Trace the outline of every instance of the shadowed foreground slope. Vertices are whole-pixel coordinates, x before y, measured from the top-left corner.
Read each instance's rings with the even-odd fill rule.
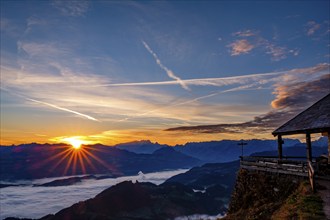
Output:
[[[40,219],[45,220],[63,220],[67,219],[74,220],[85,220],[89,219],[110,220],[119,219],[117,220],[136,219],[173,219],[174,217],[194,214],[199,213],[214,215],[225,211],[223,207],[224,203],[208,193],[201,193],[195,192],[190,188],[178,183],[166,183],[158,186],[150,183],[134,183],[126,181],[118,184],[102,192],[95,197],[86,201],[77,203],[68,208],[62,210],[54,215],[49,215]]]
[[[224,219],[258,219],[262,220],[269,219],[326,219],[322,210],[322,200],[318,195],[312,192],[308,182],[301,178],[291,176],[245,170],[241,169],[239,172],[236,183],[234,192],[230,204],[228,214]]]

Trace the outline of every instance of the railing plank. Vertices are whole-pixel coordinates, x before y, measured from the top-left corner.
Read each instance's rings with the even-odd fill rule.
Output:
[[[315,182],[314,173],[315,175],[314,169],[311,162],[309,160],[308,162],[308,173],[309,181],[311,185],[313,191],[315,192]]]
[[[268,158],[256,157],[241,157],[241,167],[246,169],[259,170],[278,173],[282,173],[291,175],[302,176],[308,176],[308,165],[306,162],[302,161],[289,160],[272,158],[266,157]]]

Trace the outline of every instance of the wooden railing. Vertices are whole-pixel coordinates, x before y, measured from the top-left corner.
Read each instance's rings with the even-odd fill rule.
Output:
[[[315,191],[315,179],[314,175],[315,175],[314,169],[311,162],[309,160],[308,162],[308,175],[310,184],[313,191],[314,193]]]
[[[292,175],[308,177],[308,163],[300,158],[300,160],[293,160],[294,158],[290,158],[286,157],[285,159],[280,159],[273,157],[262,157],[251,156],[247,157],[241,157],[241,168],[248,169],[264,171],[269,172],[280,173]]]
[[[286,157],[279,159],[274,157],[246,156],[241,158],[241,163],[240,161],[241,168],[252,170],[257,170],[269,172],[279,173],[298,176],[308,177],[312,189],[315,193],[315,173],[313,165],[311,161],[303,160],[302,161],[303,157]]]

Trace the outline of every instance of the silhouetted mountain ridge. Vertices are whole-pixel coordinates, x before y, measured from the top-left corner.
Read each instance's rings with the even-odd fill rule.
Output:
[[[55,177],[69,175],[92,174],[106,174],[110,176],[115,177],[126,175],[134,175],[141,171],[145,173],[153,172],[172,169],[189,168],[201,164],[200,160],[175,151],[173,152],[163,152],[163,154],[138,154],[113,147],[108,147],[103,145],[83,146],[83,150],[86,152],[84,157],[76,155],[74,150],[71,150],[71,153],[66,154],[65,151],[71,148],[67,145],[63,145],[35,144],[24,145],[13,147],[0,147],[0,170],[1,180],[26,179],[34,179],[48,177]]]
[[[144,140],[140,141],[136,141],[125,143],[115,145],[116,148],[121,149],[127,150],[136,153],[143,153],[150,154],[159,149],[163,147],[170,147],[167,145],[162,145],[157,143],[153,143],[149,140]]]
[[[117,176],[137,174],[140,170],[145,173],[171,169],[188,168],[205,163],[212,163],[217,162],[222,163],[237,160],[241,154],[241,147],[237,144],[243,141],[233,140],[212,141],[208,142],[189,143],[172,147],[144,140],[144,141],[131,142],[111,147],[100,144],[85,146],[88,153],[83,161],[85,164],[85,172],[80,164],[80,159],[76,159],[77,167],[73,168],[73,161],[70,162],[70,155],[63,156],[64,150],[70,148],[70,146],[61,144],[40,144],[34,143],[8,147],[0,147],[0,162],[1,180],[8,179],[31,179],[38,178],[80,174],[104,174],[115,177]],[[277,148],[277,140],[253,140],[242,140],[247,144],[244,148],[244,155],[248,155],[255,154],[259,152],[273,152],[270,154],[276,154]],[[292,139],[284,139],[284,152],[292,146],[302,146],[301,141]],[[327,142],[323,138],[312,143],[313,146],[319,145],[323,145]],[[137,154],[131,151],[141,151],[145,148],[144,153]],[[305,147],[301,147],[300,151]],[[120,149],[121,147],[126,149]]]

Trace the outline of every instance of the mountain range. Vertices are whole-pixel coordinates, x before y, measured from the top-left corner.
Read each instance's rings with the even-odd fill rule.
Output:
[[[116,177],[126,175],[134,175],[141,171],[144,173],[183,168],[189,168],[206,163],[223,163],[237,160],[242,153],[241,148],[238,144],[243,141],[226,140],[218,141],[192,143],[188,143],[184,145],[169,146],[147,141],[140,141],[121,144],[113,146],[107,146],[99,144],[86,146],[83,146],[85,152],[85,157],[79,156],[72,153],[66,155],[64,151],[72,147],[64,144],[39,144],[35,143],[4,147],[0,146],[0,169],[1,175],[0,180],[32,179],[48,177],[56,177],[69,175],[92,174],[105,174],[110,177]],[[249,155],[261,152],[265,152],[270,155],[277,155],[277,140],[243,140],[246,144],[243,150],[244,155]],[[289,152],[294,155],[298,152],[303,156],[305,148],[299,140],[291,139],[284,139],[284,153]],[[314,149],[314,157],[320,154],[325,150],[321,148],[326,146],[326,140],[322,138],[312,143]],[[316,146],[321,147],[318,151]]]
[[[172,148],[162,148],[157,150],[151,154],[139,154],[111,147],[100,145],[86,146],[85,150],[84,158],[79,158],[83,156],[74,155],[74,151],[66,156],[63,152],[71,147],[66,145],[34,144],[22,145],[12,147],[0,147],[0,170],[1,180],[34,179],[49,177],[55,177],[72,175],[91,174],[105,174],[110,177],[115,177],[127,175],[134,175],[141,171],[145,173],[167,170],[172,170],[182,168],[190,168],[203,163],[199,160],[176,151]]]

